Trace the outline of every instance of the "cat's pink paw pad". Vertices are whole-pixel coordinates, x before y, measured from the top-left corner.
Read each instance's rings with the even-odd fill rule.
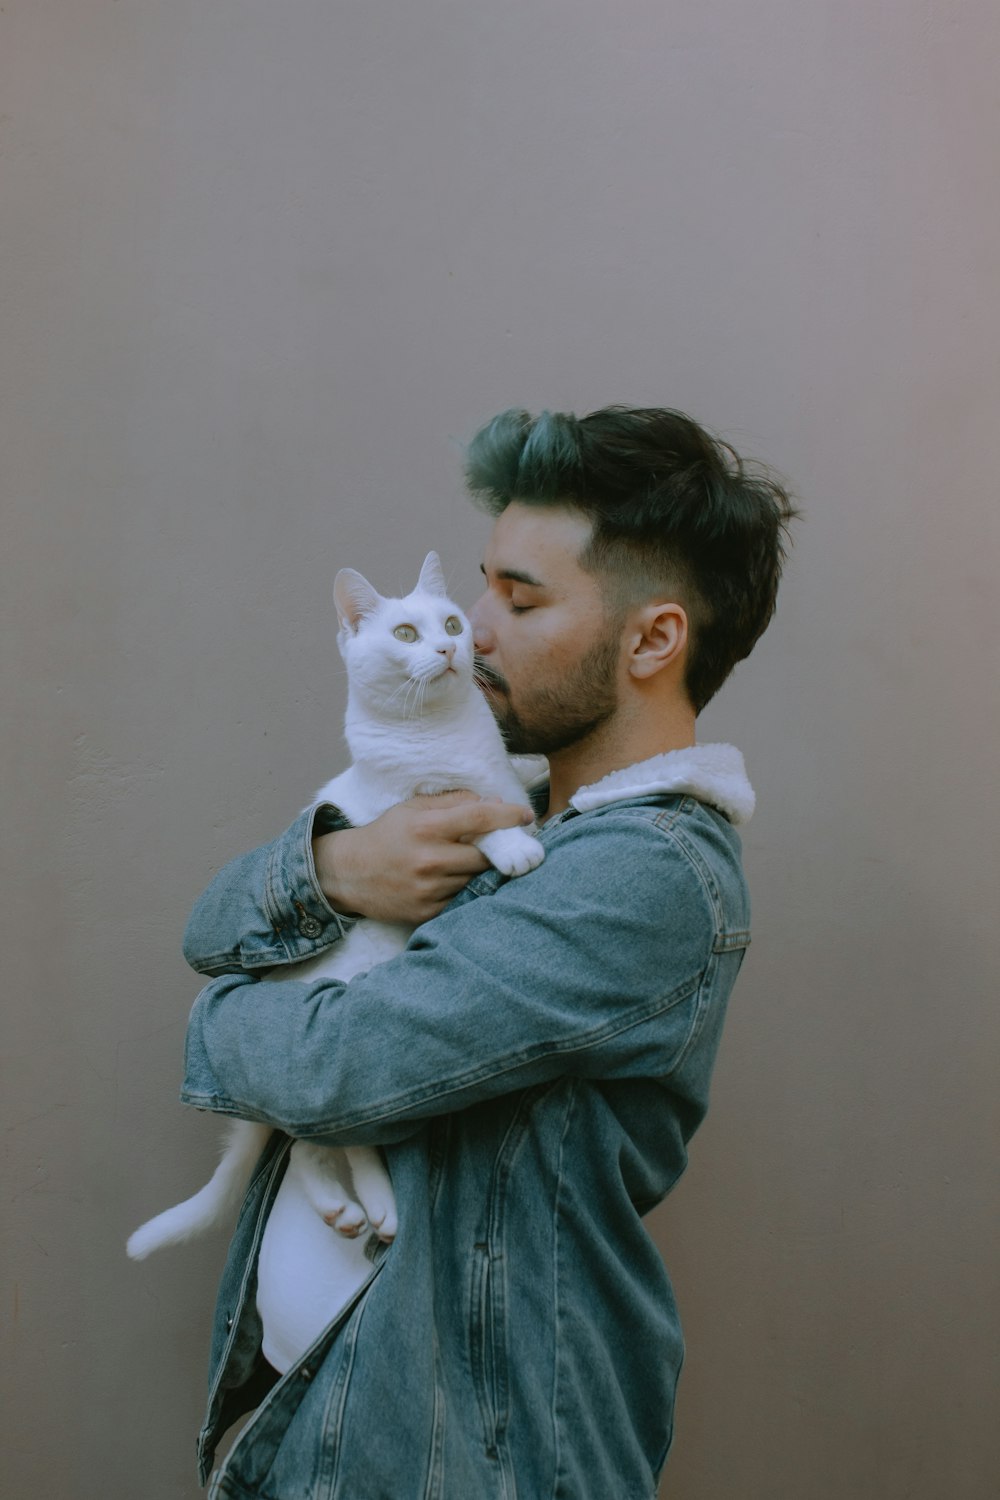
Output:
[[[391,1243],[395,1238],[398,1226],[395,1212],[390,1211],[380,1218],[370,1217],[370,1224],[380,1241],[384,1243]]]
[[[324,1214],[324,1219],[331,1229],[336,1229],[337,1235],[344,1235],[349,1239],[357,1239],[367,1223],[367,1218],[360,1203],[348,1203],[345,1208],[337,1209],[336,1214]]]
[[[324,1222],[341,1234],[349,1238],[355,1238],[367,1224],[367,1218],[362,1208],[356,1203],[340,1205],[323,1214]]]

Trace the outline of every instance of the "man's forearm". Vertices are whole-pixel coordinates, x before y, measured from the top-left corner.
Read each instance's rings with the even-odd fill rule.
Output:
[[[608,814],[593,829],[566,824],[551,857],[526,877],[460,895],[447,912],[417,930],[405,951],[351,979],[285,980],[258,985],[248,974],[218,978],[201,992],[189,1019],[183,1099],[196,1107],[262,1120],[298,1137],[354,1143],[378,1141],[413,1122],[568,1074],[601,1078],[667,1076],[704,1020],[703,983],[707,969],[719,967],[713,909],[698,872],[675,841],[648,822]],[[626,871],[629,898],[621,899]]]

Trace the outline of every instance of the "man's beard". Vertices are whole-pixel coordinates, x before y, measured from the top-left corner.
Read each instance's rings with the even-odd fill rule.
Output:
[[[534,692],[518,713],[511,705],[507,681],[480,658],[476,657],[476,676],[493,689],[488,699],[508,751],[513,754],[551,754],[575,744],[591,735],[611,718],[618,706],[616,679],[621,643],[620,628],[604,631],[579,662],[554,685]]]

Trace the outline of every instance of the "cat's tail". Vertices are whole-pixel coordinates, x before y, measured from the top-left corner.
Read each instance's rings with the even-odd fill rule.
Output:
[[[126,1249],[131,1259],[140,1260],[166,1246],[181,1243],[232,1220],[243,1198],[251,1172],[271,1133],[271,1126],[239,1120],[232,1122],[221,1161],[210,1180],[198,1193],[144,1223],[128,1239]]]

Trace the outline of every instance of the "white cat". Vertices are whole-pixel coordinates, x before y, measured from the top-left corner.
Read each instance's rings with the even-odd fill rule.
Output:
[[[423,564],[416,589],[403,599],[382,598],[360,573],[346,568],[335,575],[334,596],[340,622],[338,645],[349,672],[345,731],[353,765],[318,791],[312,803],[333,802],[357,827],[372,821],[392,806],[415,795],[465,788],[481,795],[531,805],[508,756],[488,704],[475,685],[472,629],[459,608],[448,598],[439,558],[431,551]],[[355,1239],[368,1224],[384,1242],[394,1238],[397,1226],[391,1183],[375,1147],[325,1147],[296,1141],[289,1156],[287,1199],[293,1190],[346,1239]],[[134,1260],[227,1222],[239,1206],[251,1171],[271,1132],[269,1126],[235,1120],[220,1165],[202,1191],[144,1224],[128,1238],[127,1252]],[[403,950],[411,928],[364,918],[331,951],[263,975],[264,980],[335,978],[346,980]],[[493,831],[475,841],[496,869],[509,876],[525,874],[543,861],[543,846],[525,826]]]

